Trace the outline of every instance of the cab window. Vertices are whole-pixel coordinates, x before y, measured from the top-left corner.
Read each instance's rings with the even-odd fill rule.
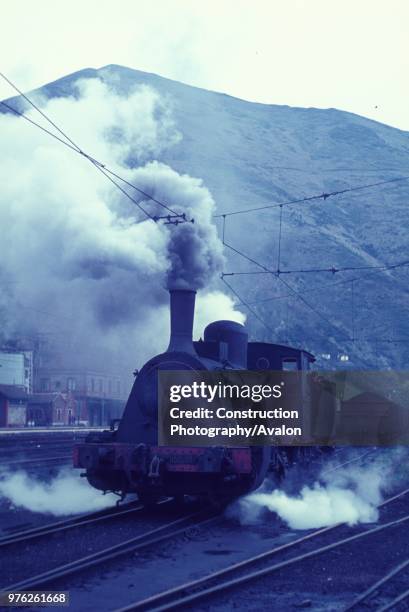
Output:
[[[282,360],[282,370],[287,371],[296,371],[300,368],[298,368],[298,363],[296,359],[285,358],[283,359]]]

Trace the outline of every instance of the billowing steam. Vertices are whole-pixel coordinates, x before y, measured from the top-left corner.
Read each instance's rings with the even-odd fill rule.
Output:
[[[65,357],[71,355],[94,367],[106,366],[109,358],[119,367],[130,369],[168,344],[168,297],[165,286],[205,289],[207,306],[214,298],[220,307],[216,316],[243,320],[241,313],[235,312],[232,300],[215,291],[212,282],[222,263],[222,246],[212,221],[215,203],[200,179],[179,174],[160,161],[161,152],[178,143],[181,137],[172,119],[171,102],[163,99],[150,88],[140,87],[126,97],[118,95],[97,78],[77,82],[77,96],[40,101],[44,109],[87,153],[106,163],[119,174],[176,211],[194,218],[194,224],[167,225],[150,220],[91,164],[21,119],[10,114],[0,116],[0,130],[4,154],[0,166],[0,222],[2,229],[2,257],[0,265],[0,309],[3,339],[39,331],[64,341]],[[122,185],[152,216],[170,213],[129,187]],[[37,121],[39,117],[34,110],[26,110],[27,114]]]
[[[246,524],[259,522],[267,510],[276,514],[292,529],[311,529],[343,523],[351,525],[378,521],[378,507],[383,498],[383,492],[389,488],[395,480],[393,466],[399,466],[400,453],[392,452],[387,456],[365,467],[358,467],[352,464],[343,468],[323,472],[318,480],[311,486],[303,485],[298,494],[291,494],[282,489],[270,489],[267,480],[260,490],[242,499],[231,510],[232,514],[238,516],[241,522]]]
[[[51,482],[44,482],[34,479],[24,472],[4,474],[0,475],[0,496],[16,507],[24,508],[33,512],[58,516],[94,511],[113,506],[118,498],[112,494],[104,495],[93,488],[73,470],[64,469]]]

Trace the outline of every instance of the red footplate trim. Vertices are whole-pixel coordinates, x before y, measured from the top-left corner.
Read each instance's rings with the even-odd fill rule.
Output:
[[[221,468],[222,450],[218,448],[186,447],[163,447],[153,446],[147,448],[149,460],[151,460],[156,456],[163,459],[166,471],[173,472],[192,472],[201,473],[218,472]],[[135,469],[134,460],[136,445],[117,443],[83,443],[75,446],[73,450],[73,466],[77,468],[101,468],[109,466],[114,469],[122,469],[126,471]],[[252,469],[251,452],[250,448],[229,448],[227,458],[231,463],[231,471],[238,474],[250,474]]]
[[[217,462],[216,457],[220,455],[220,449],[192,447],[151,447],[150,451],[152,455],[156,455],[164,459],[166,466],[166,471],[173,472],[205,472],[220,471],[215,469]],[[232,463],[232,472],[240,474],[249,474],[252,470],[250,448],[231,448],[229,454],[229,458]],[[212,459],[214,455],[215,461],[213,465]]]

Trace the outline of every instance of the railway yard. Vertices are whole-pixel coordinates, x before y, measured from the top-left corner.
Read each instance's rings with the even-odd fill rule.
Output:
[[[4,3],[0,119],[3,148],[0,213],[3,230],[0,295],[0,610],[64,608],[74,612],[409,612],[409,320],[407,316],[409,192],[409,118],[404,100],[408,85],[402,75],[409,37],[403,35],[409,4],[404,2],[249,2],[44,2]]]
[[[145,508],[135,499],[100,510],[59,517],[19,507],[3,497],[0,502],[1,529],[0,536],[1,575],[0,586],[1,590],[62,590],[70,592],[70,605],[77,610],[191,610],[222,610],[239,608],[249,610],[293,609],[330,610],[408,610],[409,536],[409,480],[401,479],[380,504],[378,521],[350,526],[343,524],[305,530],[290,529],[276,514],[265,512],[261,521],[243,526],[231,511],[218,512],[188,499],[183,506],[170,499],[164,499],[153,508]],[[11,472],[25,471],[36,481],[45,482],[53,480],[62,468],[69,469],[72,445],[86,433],[65,431],[52,434],[38,433],[8,435],[1,438],[1,466]],[[348,459],[344,449],[337,452],[333,472],[350,464],[369,465],[381,451],[364,448]]]

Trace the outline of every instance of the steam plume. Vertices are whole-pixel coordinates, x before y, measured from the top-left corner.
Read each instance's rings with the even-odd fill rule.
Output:
[[[120,368],[130,371],[154,353],[166,348],[168,315],[166,285],[205,289],[208,304],[214,295],[220,301],[212,283],[223,262],[222,247],[212,223],[215,202],[200,179],[179,174],[159,161],[162,152],[178,143],[181,137],[172,118],[172,103],[147,87],[140,87],[128,96],[120,96],[98,79],[78,81],[74,97],[35,101],[89,154],[107,163],[119,174],[159,200],[195,219],[195,224],[167,225],[147,219],[142,212],[86,161],[14,115],[0,115],[0,131],[5,154],[0,165],[0,223],[3,228],[0,273],[0,312],[4,322],[2,328],[3,339],[39,331],[64,338],[65,354],[94,367],[109,367],[109,359]],[[125,187],[151,215],[162,215],[168,212],[130,188]],[[243,316],[235,311],[232,299],[224,298],[222,316],[243,320]],[[34,110],[25,113],[38,121]]]
[[[396,467],[400,465],[402,451],[394,450],[383,456],[366,467],[353,465],[335,470],[328,470],[311,486],[303,485],[297,495],[287,493],[284,489],[270,489],[267,481],[260,490],[242,499],[231,511],[234,515],[238,515],[242,523],[253,523],[262,520],[263,513],[267,510],[276,514],[292,529],[311,529],[342,523],[351,525],[378,521],[378,507],[383,498],[383,493],[396,482]]]
[[[34,479],[24,472],[20,472],[9,474],[1,474],[0,479],[0,497],[6,499],[14,505],[35,512],[60,516],[95,511],[114,505],[118,498],[112,494],[103,495],[94,489],[73,470],[64,469],[60,472],[57,477],[47,483]]]

